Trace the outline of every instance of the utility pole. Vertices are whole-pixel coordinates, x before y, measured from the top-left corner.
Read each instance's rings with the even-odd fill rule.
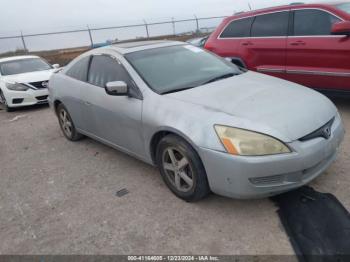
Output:
[[[91,48],[93,48],[94,44],[92,36],[91,29],[90,30],[89,25],[87,25],[87,28],[90,40]]]

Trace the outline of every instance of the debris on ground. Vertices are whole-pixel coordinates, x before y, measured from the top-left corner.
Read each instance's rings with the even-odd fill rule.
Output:
[[[122,189],[116,192],[116,196],[118,197],[122,197],[128,194],[130,192],[125,188]]]
[[[27,115],[20,115],[16,116],[12,119],[7,122],[14,122],[19,120],[19,119],[27,117]]]
[[[311,261],[335,261],[342,262],[349,261],[350,255],[350,214],[346,209],[334,195],[327,193],[319,193],[312,188],[306,186],[301,188],[272,198],[279,208],[278,213],[282,223],[291,241],[291,243],[300,261],[306,262]]]

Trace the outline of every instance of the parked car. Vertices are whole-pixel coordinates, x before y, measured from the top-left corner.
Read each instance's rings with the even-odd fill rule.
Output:
[[[207,36],[203,37],[195,38],[187,40],[187,42],[195,46],[200,47],[204,47],[204,46],[206,42],[209,37],[210,36]]]
[[[302,4],[283,6],[248,12],[226,18],[206,42],[205,48],[221,56],[229,59],[237,65],[259,72],[268,74],[301,84],[311,88],[336,93],[350,92],[350,2],[345,3],[323,4]]]
[[[52,66],[40,57],[36,56],[13,56],[15,57],[1,58],[0,61],[0,103],[2,103],[7,111],[11,111],[14,108],[38,104],[48,103],[48,80],[55,69],[60,66],[57,64]]]
[[[211,191],[220,195],[238,198],[253,198],[273,195],[299,187],[311,181],[325,171],[334,160],[344,134],[342,122],[336,108],[329,99],[315,91],[287,81],[250,71],[242,70],[233,64],[205,50],[185,43],[161,41],[147,42],[140,42],[119,44],[87,52],[73,61],[61,72],[52,76],[50,80],[50,102],[56,113],[62,130],[67,139],[75,141],[85,135],[129,154],[150,164],[158,166],[165,183],[175,195],[187,201],[195,201],[204,197]]]

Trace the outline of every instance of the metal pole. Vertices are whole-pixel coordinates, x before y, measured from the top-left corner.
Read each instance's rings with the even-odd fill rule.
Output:
[[[173,32],[174,37],[176,35],[176,31],[175,24],[174,17],[172,17],[172,20]]]
[[[147,36],[148,40],[150,38],[148,25],[145,19],[143,20],[144,22]]]
[[[22,30],[21,33],[21,37],[24,50],[24,52],[27,52],[28,51],[27,48],[24,37]]]
[[[199,27],[199,23],[198,19],[196,15],[194,15],[196,22],[196,26],[197,30],[196,33],[199,33],[200,32]]]
[[[91,30],[87,24],[87,28],[90,40],[91,48],[93,48],[94,44],[92,36]]]

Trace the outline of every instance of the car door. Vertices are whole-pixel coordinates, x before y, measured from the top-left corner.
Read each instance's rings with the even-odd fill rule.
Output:
[[[83,100],[81,96],[81,90],[85,89],[87,80],[88,70],[91,56],[85,56],[74,62],[73,62],[62,76],[68,79],[68,81],[64,81],[60,86],[65,96],[60,99],[64,100],[62,101],[68,110],[72,118],[76,128],[80,130],[85,130],[87,123],[83,118],[82,111],[85,105]]]
[[[285,75],[286,53],[287,36],[289,19],[289,10],[285,10],[267,14],[257,15],[254,19],[251,29],[250,38],[243,38],[240,42],[240,52],[248,68],[249,69],[264,73],[270,74],[275,76],[282,77]]]
[[[144,155],[144,146],[142,131],[142,121],[141,117],[142,111],[142,99],[129,96],[114,96],[106,93],[105,87],[108,82],[117,81],[124,81],[128,86],[128,88],[133,90],[138,89],[126,70],[118,59],[108,54],[93,55],[90,65],[88,76],[88,84],[82,92],[82,96],[85,102],[85,107],[83,113],[85,121],[89,121],[89,129],[87,130],[90,134],[106,143],[113,145],[123,150],[136,155]]]
[[[221,33],[215,38],[211,36],[205,44],[205,48],[221,56],[229,59],[230,57],[235,62],[242,60],[241,55],[239,53],[239,45],[241,38],[249,37],[250,33],[251,25],[253,21],[252,17],[247,18],[239,18],[231,21],[227,23],[227,25],[223,28]]]
[[[315,9],[301,9],[299,10],[293,10],[293,21],[291,31],[291,35],[288,40],[287,59],[287,66],[288,80],[293,81],[312,88],[329,89],[337,89],[350,88],[349,78],[344,75],[350,76],[350,38],[346,36],[331,34],[331,28],[334,23],[341,21],[341,19],[325,10]]]

